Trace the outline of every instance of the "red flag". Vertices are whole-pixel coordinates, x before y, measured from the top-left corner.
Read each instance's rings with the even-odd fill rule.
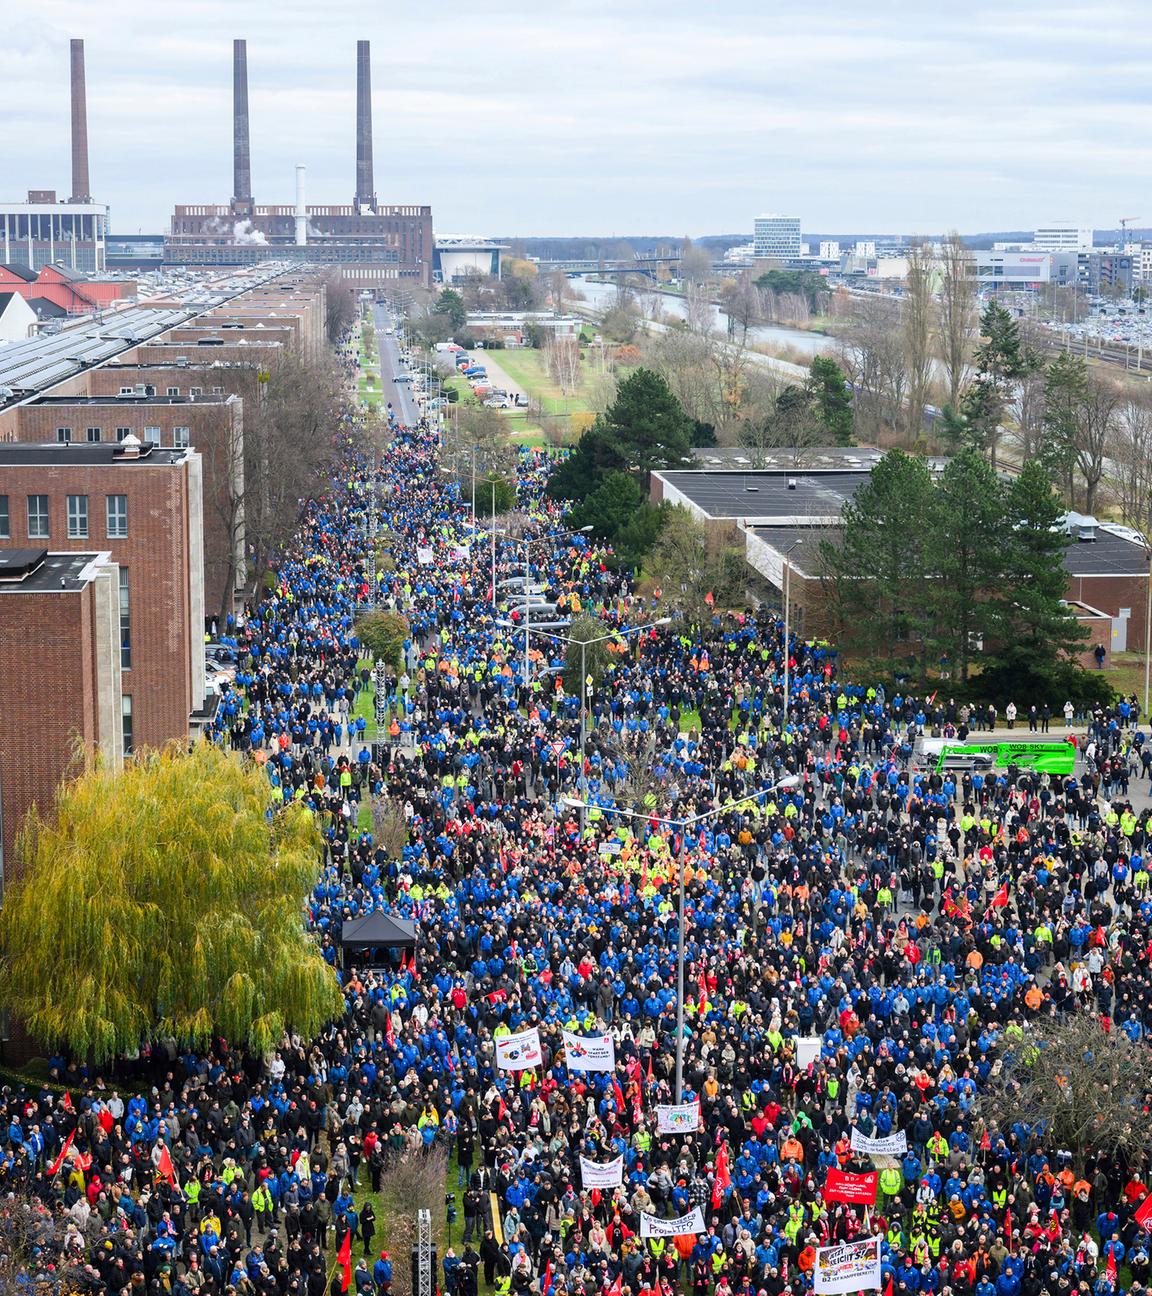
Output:
[[[175,1182],[176,1178],[174,1168],[169,1152],[165,1145],[161,1144],[157,1167],[160,1174],[168,1181],[170,1185],[175,1186]]]
[[[1152,1215],[1152,1194],[1149,1194],[1135,1213],[1135,1221],[1143,1227]]]
[[[653,1080],[653,1063],[652,1052],[649,1053],[646,1080],[646,1082],[650,1084]]]
[[[710,590],[705,596],[704,600],[707,605],[711,607],[714,603],[714,595]]]
[[[386,1009],[386,1026],[385,1030],[386,1042],[390,1048],[395,1048],[395,1039],[391,1012]]]
[[[417,968],[415,956],[415,949],[413,948],[409,954],[409,972],[415,975]]]
[[[1118,1277],[1118,1270],[1115,1250],[1109,1243],[1106,1267],[1106,1279],[1110,1285],[1115,1289]]]
[[[727,1144],[721,1144],[716,1160],[711,1202],[713,1209],[719,1210],[723,1200],[724,1194],[731,1183],[731,1177],[728,1167]]]
[[[62,1099],[62,1106],[65,1111],[70,1112],[74,1110],[69,1090],[65,1092]]]
[[[338,1253],[337,1262],[342,1269],[341,1290],[346,1292],[350,1286],[352,1273],[351,1264],[351,1230],[347,1230]]]
[[[547,1296],[552,1286],[552,1274],[551,1261],[549,1257],[543,1277],[541,1288],[541,1296]]]
[[[69,1135],[63,1145],[59,1154],[48,1170],[49,1177],[56,1175],[59,1171],[75,1138],[76,1130],[74,1129]]]
[[[617,1111],[622,1113],[625,1109],[625,1099],[615,1074],[613,1074],[612,1079],[615,1100]]]
[[[1005,1227],[1006,1241],[1009,1248],[1011,1247],[1013,1239],[1013,1225],[1012,1216],[1010,1208],[1006,1208],[1005,1215]]]
[[[617,1278],[609,1290],[609,1296],[621,1296],[622,1290],[622,1272],[617,1275]]]
[[[992,909],[1007,906],[1009,902],[1007,881],[1004,881],[990,902],[989,909]]]
[[[883,1296],[893,1296],[893,1276],[890,1274],[884,1287]]]

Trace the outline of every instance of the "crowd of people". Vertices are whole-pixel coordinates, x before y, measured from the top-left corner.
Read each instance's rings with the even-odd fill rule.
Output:
[[[891,693],[841,676],[833,648],[789,637],[770,608],[671,619],[543,496],[547,457],[521,452],[517,535],[478,535],[458,485],[440,471],[436,428],[392,426],[382,452],[352,420],[336,434],[330,488],[307,506],[271,591],[233,632],[239,668],[215,718],[214,738],[263,762],[277,798],[305,801],[322,824],[324,851],[306,918],[343,988],[347,1011],[315,1039],[287,1038],[270,1058],[238,1056],[223,1040],[204,1056],[152,1041],[115,1081],[67,1058],[50,1059],[57,1088],[0,1091],[0,1250],[42,1289],[203,1296],[340,1292],[349,1250],[352,1291],[387,1294],[410,1257],[390,1255],[372,1202],[398,1164],[445,1161],[461,1229],[439,1259],[435,1283],[446,1294],[781,1296],[809,1291],[816,1247],[877,1235],[889,1292],[1000,1296],[1144,1290],[1151,1240],[1135,1215],[1146,1195],[1143,1160],[1101,1147],[1077,1163],[1022,1111],[1009,1127],[987,1126],[979,1099],[1031,1021],[1086,1013],[1140,1041],[1152,1025],[1146,813],[1125,800],[1145,744],[1130,709],[1093,715],[1074,778],[937,773],[915,761],[916,735],[985,723],[944,700]],[[527,546],[531,574],[561,615],[591,615],[622,636],[593,681],[582,762],[580,705],[560,640],[532,632],[527,669],[516,592]],[[370,594],[411,627],[378,743],[366,745],[353,717],[366,686],[355,622]],[[345,957],[339,944],[345,922],[378,909],[415,922],[417,948],[368,961]],[[879,1172],[871,1206],[824,1201],[828,1170]],[[496,1066],[498,1039],[535,1026],[543,1049],[539,1066],[515,1072]],[[562,1031],[613,1039],[614,1069],[587,1072],[565,1053]],[[683,1090],[677,1093],[678,898],[685,895]],[[703,1232],[641,1239],[641,1217],[677,1218],[700,1207]],[[369,590],[369,500],[376,500],[391,554]],[[662,1134],[657,1106],[698,1103],[698,1128]],[[903,1133],[907,1150],[876,1158],[852,1150],[852,1130],[867,1139]],[[605,1165],[623,1159],[619,1187],[585,1187],[581,1161]]]

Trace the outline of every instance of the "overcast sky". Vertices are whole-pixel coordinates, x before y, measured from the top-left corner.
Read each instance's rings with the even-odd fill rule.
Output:
[[[355,40],[373,41],[376,186],[382,201],[431,203],[437,232],[479,234],[624,234],[749,232],[756,213],[772,210],[798,215],[806,232],[891,232],[1028,228],[1058,217],[1106,228],[1133,214],[1152,227],[1152,135],[1148,132],[1152,25],[1141,0],[969,0],[830,0],[810,6],[764,0],[501,0],[475,5],[329,0],[44,0],[11,10],[0,47],[0,200],[20,199],[31,186],[69,192],[68,38],[86,39],[92,190],[112,206],[113,230],[161,232],[176,202],[226,202],[231,194],[231,39],[247,37],[256,202],[291,203],[296,161],[307,163],[310,203],[349,203],[354,189]]]

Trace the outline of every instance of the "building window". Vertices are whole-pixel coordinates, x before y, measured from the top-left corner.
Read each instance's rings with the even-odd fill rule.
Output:
[[[211,389],[213,395],[222,395],[224,391],[223,386],[213,386]]]
[[[190,430],[188,427],[175,427],[172,429],[173,435],[173,447],[180,449],[187,448],[189,444]]]
[[[133,393],[133,388],[129,386],[122,386],[119,391],[119,396],[131,396]]]
[[[168,386],[166,389],[166,395],[169,397],[175,397],[180,395],[180,389],[176,386]]]
[[[144,435],[143,440],[145,444],[159,446],[160,444],[161,431],[159,426],[146,426],[144,429]]]
[[[202,395],[202,387],[189,387],[189,395],[192,397],[198,397]]]
[[[69,539],[87,539],[89,535],[89,518],[88,495],[67,495],[67,534]]]
[[[41,494],[27,496],[28,518],[28,539],[49,539],[49,519],[48,496]]]
[[[6,495],[0,495],[0,539],[10,539],[10,534],[9,496]]]
[[[102,429],[98,427],[89,427],[87,430],[87,441],[90,443],[97,443],[101,441],[102,437]]]
[[[125,757],[133,753],[133,720],[132,699],[131,695],[122,695],[122,724],[123,750]]]
[[[106,497],[107,511],[107,539],[128,538],[128,504],[126,495],[110,495]]]
[[[130,669],[132,664],[132,654],[130,608],[129,575],[128,568],[122,565],[119,568],[121,665],[123,670]]]
[[[72,442],[72,429],[69,427],[58,427],[56,430],[57,439],[58,443],[67,444]]]

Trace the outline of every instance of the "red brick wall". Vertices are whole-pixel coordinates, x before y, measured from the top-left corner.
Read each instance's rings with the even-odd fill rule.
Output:
[[[9,540],[0,540],[0,548],[40,547],[69,552],[107,549],[115,562],[129,569],[132,666],[122,674],[123,693],[132,697],[135,746],[157,746],[188,735],[192,698],[192,642],[202,637],[204,627],[191,625],[191,583],[187,542],[189,495],[187,464],[153,465],[138,462],[96,467],[0,466],[0,494],[8,494],[11,523]],[[27,495],[49,494],[50,537],[47,541],[27,537]],[[89,537],[71,540],[67,537],[67,494],[89,495]],[[128,495],[128,539],[106,538],[106,495]]]
[[[210,397],[172,405],[132,399],[109,404],[32,404],[19,407],[19,419],[14,438],[22,442],[56,444],[58,427],[71,427],[74,445],[85,443],[87,427],[101,427],[102,442],[115,443],[117,427],[127,427],[143,442],[146,427],[160,427],[160,446],[174,449],[173,428],[189,427],[189,447],[202,453],[204,472],[203,511],[205,600],[208,611],[215,615],[225,609],[231,598],[229,554],[232,543],[230,525],[235,453],[243,454],[243,403],[232,397]],[[106,376],[112,370],[95,370],[91,381],[115,387],[114,395],[129,380]],[[184,395],[195,381],[184,378]],[[159,396],[165,394],[157,383]]]
[[[1070,577],[1065,597],[1114,616],[1118,615],[1121,607],[1131,608],[1131,615],[1128,624],[1127,647],[1129,651],[1143,652],[1146,644],[1146,616],[1148,592],[1148,577],[1143,575],[1097,576]]]
[[[10,882],[19,872],[13,846],[24,817],[34,803],[44,812],[50,809],[57,785],[72,764],[77,737],[90,747],[97,741],[96,661],[94,646],[94,591],[90,583],[79,591],[0,593],[0,752],[4,753],[0,791],[2,801],[5,877]]]

